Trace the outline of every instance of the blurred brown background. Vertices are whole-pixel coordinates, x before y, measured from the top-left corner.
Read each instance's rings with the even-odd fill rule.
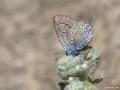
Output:
[[[120,90],[120,33],[120,0],[0,0],[0,90],[58,90],[57,84],[58,80],[55,61],[56,56],[54,54],[63,50],[58,40],[53,26],[53,22],[52,18],[56,15],[66,15],[77,18],[78,21],[82,19],[91,23],[93,27],[94,31],[94,38],[92,42],[92,46],[96,48],[101,52],[102,56],[102,66],[106,67],[107,72],[105,78],[99,85],[102,89],[100,90]],[[111,88],[110,86],[115,86]]]

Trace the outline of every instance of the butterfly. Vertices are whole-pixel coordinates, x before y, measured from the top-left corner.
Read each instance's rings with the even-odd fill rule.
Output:
[[[67,55],[74,56],[76,56],[80,51],[82,49],[90,42],[93,36],[93,33],[92,28],[89,24],[82,22],[78,22],[71,18],[72,17],[61,15],[56,15],[58,16],[54,16],[53,19],[56,33],[58,37],[61,44],[65,50]]]

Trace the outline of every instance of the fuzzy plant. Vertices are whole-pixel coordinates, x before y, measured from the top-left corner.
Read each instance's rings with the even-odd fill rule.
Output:
[[[60,79],[59,81],[59,85],[61,90],[98,90],[98,87],[97,89],[96,84],[103,80],[104,76],[104,73],[101,71],[99,75],[95,76],[94,77],[94,73],[100,61],[100,55],[98,51],[92,47],[90,46],[86,46],[85,48],[80,51],[79,55],[75,56],[75,57],[64,55],[60,58],[59,58],[56,60],[57,64],[59,79]]]
[[[101,72],[99,75],[95,76],[94,77],[94,73],[100,61],[100,56],[101,56],[99,52],[94,48],[93,47],[88,45],[89,41],[90,42],[93,35],[92,29],[90,25],[82,22],[77,22],[71,18],[67,16],[63,16],[59,15],[54,17],[54,22],[57,35],[61,43],[65,50],[66,54],[65,54],[59,58],[56,59],[57,67],[59,78],[59,85],[61,90],[98,90],[98,87],[97,89],[96,84],[100,82],[104,77],[104,73]]]

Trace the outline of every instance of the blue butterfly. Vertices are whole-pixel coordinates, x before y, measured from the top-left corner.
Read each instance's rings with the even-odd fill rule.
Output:
[[[65,50],[67,54],[67,55],[71,55],[73,56],[77,55],[80,51],[82,49],[90,42],[93,36],[93,34],[92,27],[88,24],[81,22],[77,22],[71,18],[67,16],[57,15],[59,16],[54,16],[53,21],[54,19],[55,30],[61,44]]]

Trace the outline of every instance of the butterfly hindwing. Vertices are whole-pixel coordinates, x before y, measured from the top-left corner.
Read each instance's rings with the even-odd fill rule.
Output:
[[[74,39],[75,43],[74,41],[76,49],[76,50],[80,50],[81,49],[85,46],[90,42],[93,35],[92,29],[90,25],[80,22],[78,22],[75,26],[77,31],[77,35],[76,33],[75,40]],[[73,28],[73,30],[74,30],[74,29]]]

